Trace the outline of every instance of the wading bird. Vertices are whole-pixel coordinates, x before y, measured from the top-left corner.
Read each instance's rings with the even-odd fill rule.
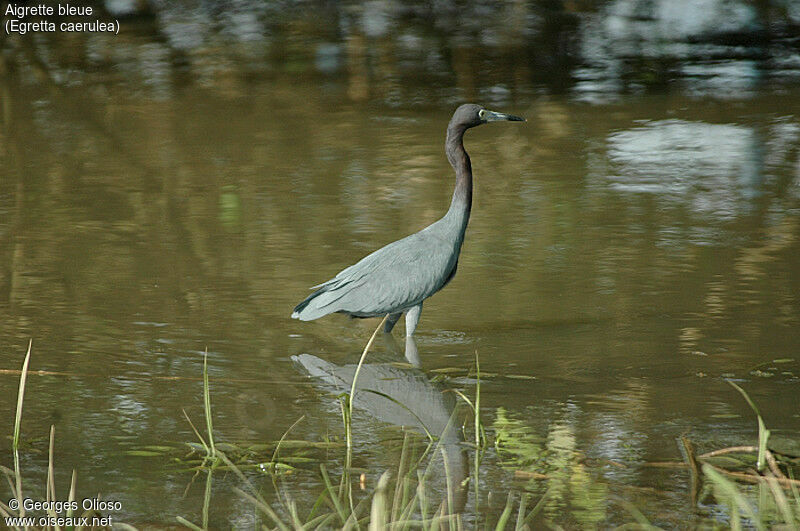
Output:
[[[470,128],[493,121],[526,121],[520,117],[487,110],[476,104],[464,104],[457,108],[448,125],[445,146],[446,155],[456,174],[456,182],[450,207],[444,216],[421,231],[389,244],[368,255],[357,263],[339,272],[333,279],[315,286],[316,290],[293,309],[292,317],[305,321],[313,320],[334,312],[361,318],[389,315],[383,331],[390,332],[402,314],[406,313],[406,336],[413,335],[420,317],[423,301],[444,287],[455,275],[459,256],[470,214],[472,199],[472,173],[470,159],[463,146],[463,134]]]

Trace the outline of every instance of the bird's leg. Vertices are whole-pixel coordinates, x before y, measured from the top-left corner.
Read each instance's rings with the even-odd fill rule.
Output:
[[[422,303],[421,303],[407,311],[405,321],[406,319],[406,336],[412,336],[414,333],[418,323],[420,316],[422,308]]]
[[[390,314],[385,323],[384,328],[384,333],[390,333],[395,325],[402,315],[402,312],[398,313]]]
[[[412,366],[416,368],[420,368],[421,366],[419,355],[417,347],[415,340],[413,336],[406,336],[405,347],[405,357]]]

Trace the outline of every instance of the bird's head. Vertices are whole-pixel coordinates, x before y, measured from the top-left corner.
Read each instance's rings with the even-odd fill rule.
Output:
[[[476,104],[463,104],[456,109],[450,123],[451,126],[463,127],[465,129],[473,127],[490,122],[499,121],[527,121],[523,118],[508,114],[488,110],[481,106]]]

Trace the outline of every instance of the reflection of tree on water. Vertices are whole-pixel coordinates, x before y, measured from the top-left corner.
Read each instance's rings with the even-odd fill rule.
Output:
[[[440,492],[443,500],[452,500],[450,515],[464,511],[467,497],[467,486],[465,480],[469,474],[468,460],[465,451],[454,395],[432,383],[422,371],[387,362],[363,363],[357,379],[355,396],[353,401],[354,411],[365,413],[378,420],[392,425],[412,428],[438,440],[427,467],[433,471],[428,482],[431,491]],[[302,354],[291,358],[309,375],[318,379],[322,385],[337,394],[350,391],[357,364],[336,365],[309,354]],[[414,338],[407,338],[407,348],[409,340],[415,352]]]
[[[624,0],[589,2],[496,2],[477,0],[456,3],[389,0],[363,3],[311,2],[258,2],[248,0],[233,2],[104,2],[108,15],[121,19],[123,30],[116,36],[84,34],[39,34],[36,45],[48,59],[48,67],[61,78],[121,73],[136,85],[160,99],[169,98],[188,76],[204,89],[211,88],[228,95],[249,93],[248,79],[253,73],[271,77],[341,82],[347,97],[354,102],[377,97],[395,105],[403,101],[448,101],[453,97],[449,85],[457,85],[462,99],[478,99],[497,104],[529,91],[528,83],[542,86],[552,93],[572,93],[576,98],[609,100],[622,93],[665,88],[677,84],[693,94],[732,97],[751,90],[777,66],[782,68],[770,79],[798,77],[790,59],[792,34],[800,23],[799,11],[788,7],[792,0],[749,2],[745,0]],[[30,36],[0,34],[12,60],[24,69],[30,62],[19,54],[20,42],[33,41]]]
[[[524,481],[524,489],[536,492],[547,492],[543,508],[543,515],[548,519],[563,520],[566,516],[584,528],[593,528],[605,519],[609,495],[606,483],[596,477],[597,473],[584,463],[585,457],[579,449],[579,438],[569,414],[555,412],[556,418],[548,426],[546,435],[542,435],[511,412],[500,406],[495,412],[495,417],[491,427],[495,438],[495,447],[499,465],[514,474],[519,481]]]

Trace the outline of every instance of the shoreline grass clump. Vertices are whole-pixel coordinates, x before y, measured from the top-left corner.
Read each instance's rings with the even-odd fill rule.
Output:
[[[54,458],[55,442],[55,425],[50,425],[49,436],[47,470],[43,498],[38,495],[35,488],[22,489],[24,485],[20,463],[21,422],[32,348],[32,339],[28,346],[21,370],[15,411],[12,441],[13,471],[0,465],[0,470],[6,477],[13,499],[18,502],[18,508],[13,508],[3,501],[0,501],[0,517],[4,517],[4,523],[8,528],[21,531],[31,529],[60,530],[62,525],[66,525],[68,529],[79,531],[86,528],[81,524],[86,518],[91,522],[91,516],[100,516],[91,509],[85,510],[80,514],[76,514],[73,507],[77,500],[76,495],[77,471],[73,468],[69,489],[66,500],[66,509],[63,514],[56,512],[56,503],[48,503],[45,513],[49,520],[45,525],[36,526],[30,522],[41,523],[40,518],[28,514],[22,501],[29,498],[46,502],[57,502],[65,499],[56,495]],[[119,522],[114,522],[115,527],[123,530],[136,531],[135,527]],[[49,523],[62,521],[61,525]]]
[[[768,444],[771,433],[767,428],[758,408],[743,388],[728,379],[730,385],[739,392],[756,415],[758,430],[757,445],[732,447],[709,452],[695,458],[701,462],[701,474],[708,479],[704,494],[712,493],[717,500],[729,508],[730,527],[735,530],[751,527],[766,529],[781,528],[795,530],[800,529],[800,481],[795,478],[800,469],[800,461],[777,454],[770,449]],[[711,461],[714,457],[749,456],[756,456],[754,469],[746,459],[740,459],[738,465],[734,460],[734,466],[724,467]],[[756,490],[756,505],[752,503],[737,481],[751,483]],[[695,460],[694,456],[688,456],[689,461]]]

